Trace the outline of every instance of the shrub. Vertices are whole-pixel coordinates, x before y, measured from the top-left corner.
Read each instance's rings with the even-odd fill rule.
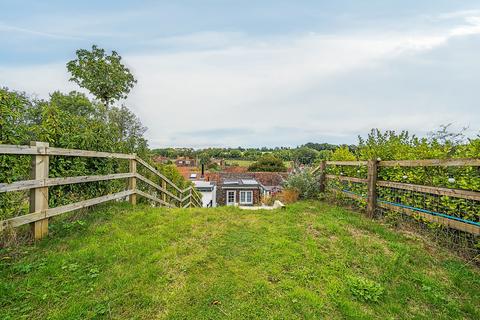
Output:
[[[318,199],[320,191],[319,184],[315,176],[307,172],[303,172],[289,176],[285,183],[285,189],[292,190],[296,191],[301,199]]]
[[[278,195],[278,199],[285,204],[293,203],[297,201],[299,197],[299,195],[298,191],[291,189],[285,189],[279,194]]]
[[[262,157],[257,161],[253,163],[249,166],[248,171],[272,172],[286,172],[287,170],[286,166],[282,160],[272,155],[266,155]]]

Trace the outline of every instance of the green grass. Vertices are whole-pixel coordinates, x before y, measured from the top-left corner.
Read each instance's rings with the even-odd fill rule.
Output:
[[[356,213],[319,202],[300,202],[283,211],[242,211],[238,208],[194,209],[162,209],[139,206],[133,210],[128,204],[117,204],[98,208],[83,218],[82,222],[69,223],[59,222],[52,224],[52,236],[34,246],[23,246],[13,251],[3,251],[0,262],[0,319],[87,319],[91,318],[138,319],[441,319],[480,319],[480,273],[448,252],[412,235],[397,233]]]

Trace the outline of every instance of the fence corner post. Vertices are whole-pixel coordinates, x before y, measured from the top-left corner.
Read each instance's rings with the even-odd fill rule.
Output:
[[[318,183],[319,181],[319,189],[321,193],[325,192],[326,188],[326,160],[322,160],[320,163],[319,168],[320,173]]]
[[[189,196],[190,200],[189,198],[190,204],[189,206],[190,208],[193,207],[193,201],[192,201],[193,199],[192,194],[193,196],[192,192],[192,188],[194,187],[191,187],[189,192]]]
[[[37,147],[38,154],[32,156],[31,177],[34,180],[44,180],[49,178],[49,160],[48,151],[49,143],[32,141],[29,145]],[[48,187],[39,187],[30,189],[30,194],[29,213],[42,212],[46,214],[46,210],[48,209]],[[31,228],[34,239],[38,240],[48,235],[48,219],[46,216],[45,218],[31,223]]]
[[[377,193],[376,189],[377,179],[378,160],[368,160],[367,187],[368,188],[367,195],[367,216],[373,219],[375,211],[377,204]]]
[[[137,164],[136,155],[134,152],[132,160],[131,158],[129,164],[129,172],[135,176],[129,178],[129,190],[131,190],[135,193],[129,195],[129,201],[132,205],[136,205],[137,200],[136,196],[137,196],[136,192],[137,184],[136,178],[137,170]]]

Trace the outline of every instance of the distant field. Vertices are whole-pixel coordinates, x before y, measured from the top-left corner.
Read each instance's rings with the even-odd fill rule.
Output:
[[[227,165],[231,165],[236,164],[243,167],[247,167],[251,165],[251,164],[256,161],[247,160],[243,160],[227,159],[225,161]],[[291,163],[288,161],[284,161],[284,163],[287,168],[291,167]]]

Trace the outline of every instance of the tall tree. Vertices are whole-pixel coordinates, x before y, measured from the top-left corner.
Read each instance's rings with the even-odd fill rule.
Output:
[[[114,50],[110,55],[106,54],[105,50],[93,45],[91,51],[84,49],[80,49],[76,51],[77,58],[67,63],[67,68],[71,75],[70,81],[76,82],[79,86],[88,90],[98,99],[108,107],[112,102],[126,97],[137,81],[127,67],[121,63],[121,56]]]

